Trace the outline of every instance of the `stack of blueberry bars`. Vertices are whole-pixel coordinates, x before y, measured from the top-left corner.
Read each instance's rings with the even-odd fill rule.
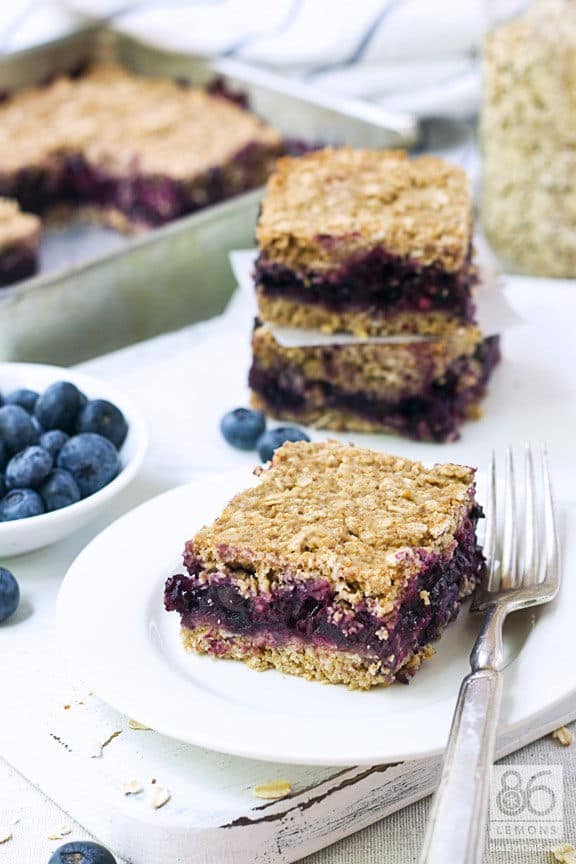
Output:
[[[474,469],[449,463],[428,469],[418,462],[333,441],[285,443],[259,473],[257,485],[236,495],[212,525],[201,529],[184,547],[185,573],[169,577],[165,587],[165,608],[180,615],[184,648],[218,658],[242,660],[254,669],[276,668],[282,672],[359,689],[407,681],[434,651],[431,644],[457,615],[464,599],[471,594],[484,572],[484,560],[476,539],[476,525],[481,512],[475,500]]]
[[[499,359],[498,337],[485,338],[476,325],[475,290],[478,279],[473,257],[471,200],[466,175],[461,169],[431,155],[409,160],[404,152],[329,148],[297,158],[283,157],[269,181],[257,228],[259,251],[255,271],[258,317],[253,335],[253,363],[248,377],[254,406],[276,417],[328,429],[396,433],[423,440],[448,441],[458,438],[462,421],[478,416],[490,374]],[[299,347],[286,347],[276,338],[278,326],[356,337],[329,344],[300,343]]]

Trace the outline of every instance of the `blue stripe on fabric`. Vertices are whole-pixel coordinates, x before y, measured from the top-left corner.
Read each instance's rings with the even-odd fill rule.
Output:
[[[307,77],[309,77],[339,68],[344,68],[356,64],[363,56],[370,44],[372,40],[387,17],[406,1],[404,0],[388,0],[388,2],[379,10],[362,35],[357,45],[346,59],[333,63],[320,65],[307,72]]]
[[[296,20],[301,11],[304,0],[292,0],[291,6],[283,20],[277,25],[268,31],[260,32],[258,31],[243,37],[222,54],[228,57],[236,54],[247,47],[256,43],[261,39],[265,39],[285,33]]]

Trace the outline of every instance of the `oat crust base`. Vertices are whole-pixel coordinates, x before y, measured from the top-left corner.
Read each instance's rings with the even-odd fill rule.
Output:
[[[282,647],[266,645],[264,641],[259,644],[254,638],[234,635],[213,627],[199,627],[193,630],[182,628],[181,637],[186,650],[203,655],[214,655],[214,647],[217,643],[217,658],[241,661],[258,672],[273,668],[283,673],[329,684],[343,684],[353,690],[368,690],[376,686],[390,686],[400,671],[410,677],[421,665],[423,661],[433,656],[435,652],[431,645],[424,646],[420,652],[411,655],[403,665],[393,674],[376,659],[366,659],[352,653],[328,649],[295,641]]]
[[[453,315],[440,312],[399,312],[383,316],[375,315],[373,310],[334,311],[325,308],[320,304],[312,304],[281,297],[268,297],[261,290],[257,290],[258,319],[274,325],[307,329],[317,329],[327,333],[349,333],[362,338],[369,337],[408,334],[445,337],[455,333],[462,327],[463,323],[461,319]]]

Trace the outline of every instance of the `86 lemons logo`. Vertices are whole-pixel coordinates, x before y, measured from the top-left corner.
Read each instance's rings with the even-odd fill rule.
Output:
[[[492,840],[508,841],[521,840],[547,840],[560,838],[563,830],[563,786],[562,765],[523,765],[521,766],[493,766],[490,796],[490,812],[489,835]]]

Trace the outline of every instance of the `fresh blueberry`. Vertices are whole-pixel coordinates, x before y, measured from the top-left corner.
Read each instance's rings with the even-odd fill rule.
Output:
[[[118,473],[120,469],[120,461],[118,452],[112,443],[102,436],[92,433],[83,433],[70,438],[64,445],[57,458],[57,466],[71,473],[79,488],[82,498],[89,496],[108,484]]]
[[[116,860],[110,852],[100,845],[89,841],[74,841],[65,844],[57,849],[50,858],[48,864],[117,864]]]
[[[11,572],[5,568],[0,567],[0,624],[8,619],[16,610],[19,604],[20,598],[20,592],[18,584],[15,578]]]
[[[277,427],[266,432],[261,436],[257,443],[258,454],[262,462],[266,462],[271,460],[275,451],[287,441],[295,442],[300,441],[310,441],[310,438],[302,431],[294,427]]]
[[[49,474],[53,467],[53,460],[50,454],[40,446],[35,445],[29,447],[13,456],[6,467],[5,482],[7,489],[16,489],[37,488]]]
[[[31,517],[39,515],[45,512],[44,504],[37,492],[31,489],[14,489],[7,494],[0,502],[0,522],[17,520]]]
[[[83,395],[75,385],[69,382],[61,381],[51,385],[39,396],[35,408],[35,416],[44,428],[48,430],[57,428],[67,432],[73,432],[77,417],[82,406]]]
[[[80,500],[81,496],[78,486],[72,475],[67,471],[60,469],[55,469],[43,482],[38,491],[45,504],[46,511],[50,512],[56,510],[69,506]]]
[[[24,409],[27,413],[32,414],[34,410],[39,394],[35,391],[26,388],[22,388],[13,391],[5,396],[4,400],[5,404],[13,404],[18,405]]]
[[[78,433],[95,433],[101,435],[111,441],[119,450],[122,446],[128,433],[128,426],[124,416],[118,407],[107,400],[97,399],[87,402],[79,415],[76,428]]]
[[[29,414],[21,407],[17,405],[6,405],[0,408],[0,438],[3,442],[9,456],[37,443],[39,439],[39,434]]]
[[[266,418],[262,412],[244,408],[237,408],[224,415],[220,424],[222,435],[229,444],[239,449],[246,450],[254,450],[257,442],[264,432],[266,427]]]
[[[50,430],[41,435],[39,443],[52,457],[55,460],[62,447],[69,437],[66,433],[61,430],[56,429]]]

